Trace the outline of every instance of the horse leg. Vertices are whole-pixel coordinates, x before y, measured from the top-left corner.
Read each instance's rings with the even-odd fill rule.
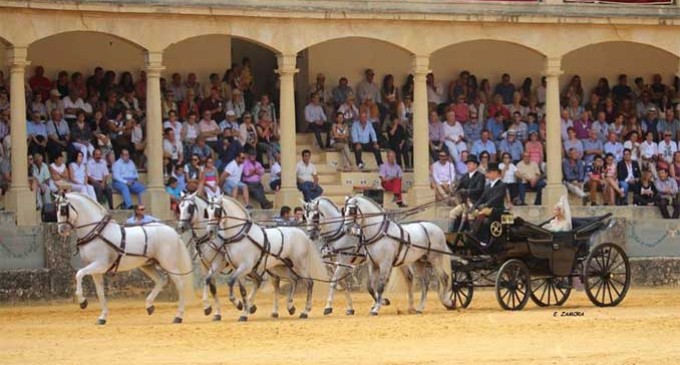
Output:
[[[107,317],[109,312],[107,302],[105,295],[104,286],[103,275],[100,273],[93,273],[92,276],[95,286],[97,294],[102,310],[101,314],[96,324],[102,325],[106,324]]]
[[[371,310],[371,315],[377,315],[382,305],[382,298],[385,287],[387,283],[392,270],[391,262],[383,262],[379,269],[377,277],[376,296],[376,304],[372,311]]]
[[[102,273],[106,271],[109,264],[105,262],[95,261],[77,271],[76,276],[76,290],[75,294],[78,300],[81,309],[85,309],[88,304],[87,299],[83,295],[82,284],[82,280],[84,276],[89,275],[95,273]]]
[[[378,300],[376,293],[376,276],[377,278],[376,272],[377,268],[373,263],[369,263],[368,268],[368,272],[367,289],[369,293],[374,300],[374,304],[371,309],[371,313],[373,311],[377,304],[377,300]]]
[[[407,285],[408,301],[408,313],[415,313],[414,303],[413,296],[413,276],[408,265],[403,265],[398,269],[401,270]]]
[[[280,285],[280,281],[281,281],[279,277],[274,275],[271,275],[272,284],[274,288],[274,298],[273,309],[271,315],[272,318],[278,318],[279,316],[278,309],[279,311],[279,307]]]
[[[178,305],[177,309],[176,314],[172,322],[176,324],[182,323],[185,310],[186,303],[186,299],[184,293],[184,283],[181,276],[177,275],[169,274],[174,284],[179,295]]]
[[[229,285],[230,301],[234,296],[233,289],[236,282],[238,282],[242,298],[244,304],[242,310],[242,314],[238,321],[242,322],[247,321],[249,312],[248,310],[246,298],[246,289],[242,284],[242,280],[248,272],[252,271],[252,266],[246,265],[240,265],[237,269],[232,272],[227,281],[228,287]]]
[[[416,308],[416,313],[423,313],[425,306],[426,299],[429,285],[429,281],[427,269],[427,265],[421,262],[417,262],[413,265],[416,275],[419,277],[421,286],[421,296],[420,303],[417,309]]]
[[[351,276],[348,276],[345,280],[345,299],[346,297],[347,306],[346,315],[354,315],[355,312],[353,308],[353,302],[351,296],[351,285],[352,283]]]
[[[255,296],[260,287],[262,283],[262,281],[260,277],[254,275],[252,276],[254,284],[254,285],[248,297],[247,302],[244,302],[245,306],[249,312],[250,314],[255,313],[257,307],[255,306],[254,301]],[[245,288],[239,282],[239,284],[243,290],[243,292],[245,292]]]
[[[289,270],[288,277],[290,281],[290,289],[288,294],[287,303],[287,309],[289,313],[289,315],[294,315],[296,311],[293,300],[294,294],[296,290],[298,282],[298,277],[293,273]]]
[[[435,271],[438,282],[438,293],[440,301],[446,308],[452,309],[453,304],[450,297],[446,295],[449,293],[450,286],[449,285],[449,276],[445,270],[441,267],[435,263],[442,261],[441,259],[436,259],[438,260],[431,261],[432,266]],[[449,260],[446,260],[445,264],[449,264]]]
[[[209,289],[213,299],[215,309],[215,313],[213,317],[213,321],[221,321],[221,304],[217,293],[217,289],[214,277],[211,277],[211,281],[208,284]],[[212,271],[218,273],[222,271],[226,266],[224,261],[221,261],[217,264],[213,265]],[[205,312],[206,316],[210,314],[209,312]]]
[[[146,310],[149,315],[153,314],[155,310],[154,304],[154,300],[164,287],[166,283],[166,279],[160,275],[160,273],[156,270],[154,266],[142,266],[138,268],[154,282],[154,287],[146,299]]]
[[[311,312],[312,306],[313,288],[314,284],[314,280],[310,278],[306,279],[304,279],[307,285],[307,296],[306,303],[304,311],[300,314],[300,318],[303,319],[309,318],[308,317],[310,310]]]
[[[338,265],[334,271],[334,273],[331,279],[330,287],[325,308],[324,311],[324,315],[328,315],[332,313],[333,309],[333,303],[335,290],[337,289],[337,282],[345,270],[345,266]]]

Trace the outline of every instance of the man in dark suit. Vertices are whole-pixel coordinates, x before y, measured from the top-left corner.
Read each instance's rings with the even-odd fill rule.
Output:
[[[450,227],[450,231],[456,231],[460,224],[460,220],[463,213],[470,205],[475,204],[482,194],[484,190],[485,178],[483,174],[477,170],[479,163],[475,155],[469,155],[466,163],[468,172],[458,181],[456,189],[453,191],[461,196],[461,200],[459,204],[450,211],[449,216],[451,220]]]
[[[641,177],[641,171],[637,161],[632,160],[632,154],[630,149],[624,149],[623,158],[617,165],[617,178],[620,186],[623,192],[623,196],[618,201],[618,205],[628,205],[628,193],[632,190],[634,191]]]
[[[486,186],[480,199],[473,205],[472,209],[477,210],[479,214],[475,223],[477,237],[484,246],[490,242],[489,228],[493,221],[499,221],[502,214],[505,210],[504,200],[505,201],[507,187],[501,180],[501,173],[497,163],[489,163],[487,169],[486,177],[489,182]]]

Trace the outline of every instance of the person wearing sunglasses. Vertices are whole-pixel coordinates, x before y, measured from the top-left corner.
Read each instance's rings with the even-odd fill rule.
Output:
[[[147,216],[145,206],[140,204],[134,210],[133,215],[126,220],[126,225],[142,225],[160,221],[158,219],[148,214]]]

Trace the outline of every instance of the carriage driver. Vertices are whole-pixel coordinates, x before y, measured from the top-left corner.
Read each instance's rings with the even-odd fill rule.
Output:
[[[477,202],[473,205],[472,209],[477,211],[477,216],[473,225],[473,232],[476,232],[477,237],[480,241],[480,245],[487,246],[490,242],[490,227],[492,222],[499,221],[501,216],[505,209],[504,203],[507,189],[506,185],[501,180],[501,172],[497,163],[489,163],[487,169],[486,177],[489,183],[485,187],[482,195]]]
[[[451,220],[449,231],[456,231],[460,224],[460,219],[464,211],[477,201],[482,194],[484,189],[485,179],[484,175],[478,171],[478,165],[479,163],[475,155],[469,155],[466,161],[467,169],[467,173],[462,176],[459,181],[453,194],[458,194],[462,197],[460,203],[450,211],[449,216]]]

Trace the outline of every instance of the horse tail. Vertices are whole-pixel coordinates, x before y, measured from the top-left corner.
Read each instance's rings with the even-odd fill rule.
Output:
[[[328,273],[326,264],[324,263],[320,253],[315,243],[305,235],[304,236],[307,243],[306,265],[307,267],[309,277],[315,280],[324,281],[328,280]]]
[[[194,275],[193,262],[191,256],[187,247],[184,243],[179,234],[177,234],[177,243],[176,241],[177,248],[176,252],[177,256],[177,268],[175,273],[168,273],[168,275],[177,277],[182,283],[182,290],[186,303],[191,303],[196,299],[194,285]]]

